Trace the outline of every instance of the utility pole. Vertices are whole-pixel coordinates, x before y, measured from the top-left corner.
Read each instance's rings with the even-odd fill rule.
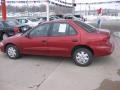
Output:
[[[76,3],[75,5],[75,0],[72,0],[72,4],[73,10],[72,11],[72,15],[75,15],[75,9]]]
[[[46,0],[46,7],[47,17],[47,21],[49,21],[50,10],[49,5],[49,0]]]
[[[6,4],[5,0],[1,0],[1,4],[2,12],[2,20],[4,20],[5,21],[7,17],[6,16]]]
[[[27,1],[27,15],[29,18],[29,9],[28,0]]]

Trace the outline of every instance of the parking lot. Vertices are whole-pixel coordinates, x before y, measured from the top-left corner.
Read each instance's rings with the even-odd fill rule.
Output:
[[[109,24],[106,28],[111,30],[112,32],[112,41],[113,41],[115,45],[115,49],[112,55],[104,57],[95,58],[93,64],[87,67],[82,67],[76,66],[73,62],[71,58],[54,57],[36,56],[25,56],[17,60],[10,60],[5,54],[1,53],[0,54],[0,90],[120,90],[120,51],[119,53],[120,47],[120,38],[113,35],[114,31],[119,31],[119,23],[118,25],[111,28],[108,27],[110,26]]]

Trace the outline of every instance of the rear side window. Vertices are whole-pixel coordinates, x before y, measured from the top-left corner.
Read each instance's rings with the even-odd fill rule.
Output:
[[[96,30],[97,29],[93,26],[89,24],[83,23],[85,22],[78,21],[74,21],[75,23],[84,29],[88,32],[95,32]]]
[[[69,24],[65,23],[54,23],[53,26],[51,34],[51,36],[73,36],[77,34],[76,30],[71,26]]]
[[[52,31],[51,36],[65,36],[67,33],[67,24],[65,23],[55,23],[54,22]]]
[[[69,24],[68,29],[68,35],[71,36],[78,34],[77,33],[75,29],[71,26]]]

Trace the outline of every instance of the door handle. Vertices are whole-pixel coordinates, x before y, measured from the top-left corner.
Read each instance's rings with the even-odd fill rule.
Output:
[[[78,42],[78,40],[77,39],[73,39],[72,42]]]
[[[47,40],[42,40],[43,43],[47,43]]]

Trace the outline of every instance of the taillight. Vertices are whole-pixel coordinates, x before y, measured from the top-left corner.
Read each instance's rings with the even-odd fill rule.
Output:
[[[15,34],[16,33],[20,32],[19,28],[17,27],[15,27],[14,30]]]
[[[106,45],[108,45],[110,43],[110,39],[108,38],[104,39],[103,39],[97,42],[97,45],[101,46]]]

